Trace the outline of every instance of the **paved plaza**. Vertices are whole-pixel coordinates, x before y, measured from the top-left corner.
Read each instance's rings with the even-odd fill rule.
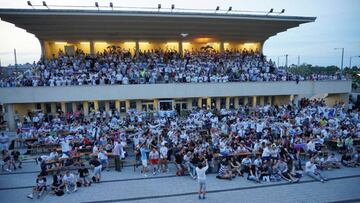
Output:
[[[44,195],[41,199],[29,199],[25,196],[30,193],[39,169],[34,160],[26,160],[23,165],[23,169],[15,171],[11,173],[0,173],[0,202],[20,203],[27,202],[101,202],[152,202],[156,203],[161,202],[182,202],[180,203],[201,201],[212,202],[324,202],[336,202],[340,201],[355,202],[360,202],[360,168],[343,168],[339,170],[325,171],[325,175],[329,177],[330,181],[323,184],[304,176],[298,184],[290,184],[283,181],[274,183],[264,183],[258,184],[248,181],[244,178],[237,178],[231,181],[223,180],[219,180],[215,178],[216,174],[210,174],[208,177],[208,187],[209,193],[206,200],[198,200],[196,192],[197,188],[197,182],[193,180],[188,176],[178,177],[174,175],[174,166],[171,166],[170,173],[145,177],[141,175],[138,168],[134,173],[133,166],[126,164],[124,170],[120,173],[113,170],[103,172],[103,176],[102,183],[94,185],[88,188],[81,187],[76,193],[66,194],[60,197],[49,194]],[[52,183],[52,177],[48,176],[48,184]]]

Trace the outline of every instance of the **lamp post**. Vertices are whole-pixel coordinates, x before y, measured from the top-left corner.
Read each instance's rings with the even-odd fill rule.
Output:
[[[280,67],[280,57],[286,57],[285,60],[285,68],[287,68],[288,60],[288,54],[284,54],[286,55],[281,55],[277,57],[278,63],[277,62],[277,67]]]
[[[344,48],[333,48],[336,50],[340,50],[341,49],[342,50],[341,61],[341,71],[343,71],[343,64],[344,52]]]
[[[356,58],[359,57],[360,59],[360,56],[350,56],[349,68],[351,69],[352,59],[352,58]]]

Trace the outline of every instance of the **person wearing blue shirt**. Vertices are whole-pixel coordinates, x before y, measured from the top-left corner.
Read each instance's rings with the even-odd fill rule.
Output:
[[[147,165],[148,167],[148,159],[147,154],[149,151],[149,150],[145,148],[144,143],[140,148],[141,159],[142,163],[142,168],[141,173],[144,173],[144,176],[147,177],[147,176],[146,172],[148,171]]]

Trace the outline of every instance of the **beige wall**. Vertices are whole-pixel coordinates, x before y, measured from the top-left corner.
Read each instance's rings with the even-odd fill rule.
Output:
[[[84,51],[84,53],[89,54],[90,52],[90,42],[86,41],[82,42],[78,42],[74,43],[68,42],[44,42],[43,48],[45,49],[45,57],[50,58],[54,53],[56,57],[59,50],[65,51],[64,47],[74,45],[75,49],[78,48]],[[183,53],[186,49],[188,51],[199,50],[205,46],[209,46],[213,47],[215,51],[220,51],[220,43],[218,40],[203,38],[195,39],[182,42],[182,47]],[[139,41],[139,49],[143,51],[159,49],[165,50],[172,49],[179,51],[179,41],[165,42],[157,42]],[[111,45],[115,45],[120,46],[122,49],[129,50],[133,56],[135,53],[136,41],[120,42],[116,42],[94,41],[94,49],[95,53],[100,52],[104,52],[102,51]],[[260,42],[252,43],[225,42],[224,42],[224,50],[239,50],[241,51],[245,49],[248,50],[260,50],[261,52],[262,45]]]
[[[214,48],[215,51],[220,51],[220,42],[214,42],[204,43],[188,42],[183,42],[182,46],[183,48],[184,53],[186,51],[191,51],[200,50],[202,46],[203,47],[204,47],[208,45]]]
[[[280,96],[275,96],[274,102],[276,102],[273,104],[280,105],[284,105],[289,104],[290,99],[290,95],[284,95]]]
[[[81,42],[79,43],[74,43],[75,49],[76,51],[76,49],[80,49],[86,54],[90,54],[90,42]]]
[[[333,105],[339,102],[345,102],[347,108],[348,101],[349,95],[350,94],[329,94],[328,96],[324,98],[326,105]]]
[[[99,52],[101,53],[102,52],[107,48],[110,44],[104,42],[100,42],[100,41],[98,42],[94,42],[94,48],[95,54]]]
[[[236,50],[241,51],[245,50],[245,49],[249,51],[251,50],[256,51],[256,50],[261,51],[261,46],[262,46],[260,42],[248,43],[244,43],[228,42],[224,42],[224,50]]]
[[[35,110],[36,105],[34,104],[14,104],[13,107],[14,112],[17,113],[17,114],[22,116],[33,110]]]
[[[28,87],[0,88],[0,103],[21,103],[73,101],[111,100],[153,99],[156,98],[186,98],[209,97],[214,97],[257,96],[300,95],[314,95],[323,93],[334,94],[343,94],[351,92],[351,80],[347,81],[307,81],[296,84],[296,82],[240,82],[218,83],[195,83],[161,84],[143,85],[139,84],[135,85],[122,85],[72,86],[50,87]]]

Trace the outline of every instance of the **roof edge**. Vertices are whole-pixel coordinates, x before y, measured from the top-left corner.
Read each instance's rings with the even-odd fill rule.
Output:
[[[270,15],[240,14],[232,14],[218,13],[184,12],[170,12],[142,11],[133,11],[111,10],[96,10],[74,9],[0,9],[0,16],[5,15],[87,15],[110,16],[128,16],[167,17],[182,17],[205,18],[232,19],[249,19],[258,20],[281,21],[292,21],[305,23],[308,22],[313,22],[317,19],[315,17],[293,16],[277,15],[278,16]]]

